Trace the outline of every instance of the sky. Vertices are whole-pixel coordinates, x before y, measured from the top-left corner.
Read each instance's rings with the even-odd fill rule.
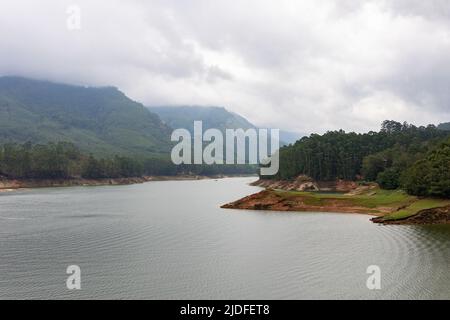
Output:
[[[306,133],[319,133],[340,129],[361,132],[378,129],[385,118],[420,125],[450,121],[450,1],[446,0],[275,0],[271,1],[259,0],[222,1],[214,0],[124,0],[3,0],[0,4],[0,75],[15,75],[88,86],[115,86],[133,99],[148,105],[206,105],[223,106],[245,117],[256,125]]]

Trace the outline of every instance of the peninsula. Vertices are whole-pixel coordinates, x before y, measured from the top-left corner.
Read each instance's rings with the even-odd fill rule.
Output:
[[[439,224],[450,223],[450,200],[437,198],[412,196],[401,190],[383,190],[375,183],[362,184],[346,181],[338,181],[334,183],[314,183],[310,181],[298,182],[257,180],[253,185],[266,187],[263,191],[243,198],[234,202],[223,205],[222,208],[233,209],[280,211],[316,212],[327,212],[365,214],[374,216],[371,220],[376,223],[387,224]]]

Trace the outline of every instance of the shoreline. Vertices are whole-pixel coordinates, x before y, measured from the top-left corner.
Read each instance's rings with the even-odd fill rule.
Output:
[[[435,225],[450,224],[450,205],[445,207],[441,207],[422,210],[412,216],[401,219],[393,219],[391,220],[387,219],[383,219],[383,217],[376,217],[371,219],[372,222],[384,225]]]
[[[319,212],[361,214],[374,216],[370,220],[375,223],[386,225],[417,225],[450,224],[450,200],[430,198],[421,198],[410,196],[399,190],[392,191],[380,189],[377,185],[370,184],[347,189],[352,183],[337,182],[338,189],[329,190],[330,183],[326,184],[326,189],[315,190],[320,183],[311,188],[311,182],[306,183],[307,191],[297,183],[274,181],[258,181],[251,184],[266,188],[261,191],[230,203],[224,204],[220,208],[229,209],[294,212]],[[274,186],[283,188],[278,189],[270,188]],[[288,190],[284,189],[287,185]]]
[[[180,175],[178,176],[146,176],[140,177],[118,178],[87,179],[83,178],[51,179],[0,179],[0,193],[5,192],[9,192],[24,189],[44,188],[63,187],[88,186],[114,186],[138,184],[155,181],[190,181],[194,180],[217,179],[236,177],[253,177],[250,175],[216,175],[212,176],[192,175]]]
[[[222,205],[221,208],[228,209],[253,210],[270,211],[295,212],[326,212],[335,213],[358,214],[362,214],[377,217],[381,217],[389,212],[384,208],[376,209],[368,208],[346,204],[341,205],[337,204],[316,205],[303,198],[299,198],[295,199],[292,197],[288,199],[276,193],[282,191],[268,190],[264,190],[233,202]]]

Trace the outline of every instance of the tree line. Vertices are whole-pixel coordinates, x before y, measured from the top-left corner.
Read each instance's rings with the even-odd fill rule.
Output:
[[[347,133],[343,130],[327,132],[323,135],[314,134],[303,138],[294,144],[280,149],[280,169],[278,173],[273,179],[292,179],[300,175],[306,175],[318,181],[331,181],[339,179],[348,180],[361,180],[378,182],[382,188],[391,189],[404,188],[411,194],[419,195],[448,196],[450,185],[447,172],[450,171],[450,159],[447,153],[449,132],[440,130],[434,125],[418,127],[411,124],[387,120],[383,122],[380,132],[371,132],[363,134]],[[433,182],[432,186],[425,186],[426,182]],[[439,163],[439,169],[435,168]]]
[[[209,166],[203,165],[174,165],[169,158],[164,156],[151,158],[118,156],[120,155],[104,158],[100,158],[82,153],[74,144],[65,142],[38,144],[34,145],[30,143],[20,144],[11,143],[0,146],[0,176],[11,179],[58,179],[81,178],[93,179],[139,177],[149,175],[164,175],[168,176],[179,175],[209,175],[254,173],[256,168],[246,165]]]

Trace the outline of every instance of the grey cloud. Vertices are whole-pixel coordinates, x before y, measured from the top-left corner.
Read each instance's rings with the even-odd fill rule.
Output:
[[[426,1],[416,0],[394,0],[396,1],[387,2],[391,7],[396,12],[400,14],[406,14],[420,16],[427,18],[433,19],[437,18],[446,20],[450,18],[450,6],[447,0],[430,0]]]
[[[265,0],[225,1],[177,1],[173,0],[131,1],[50,1],[19,0],[0,4],[0,74],[14,74],[86,85],[115,85],[133,98],[148,104],[188,104],[225,105],[260,125],[307,132],[321,132],[331,129],[366,131],[376,129],[385,117],[421,123],[450,120],[450,94],[447,88],[450,80],[450,3],[446,0],[419,1],[413,0],[339,0],[269,1]],[[66,7],[76,3],[82,10],[82,30],[69,32],[65,26],[67,16]]]

